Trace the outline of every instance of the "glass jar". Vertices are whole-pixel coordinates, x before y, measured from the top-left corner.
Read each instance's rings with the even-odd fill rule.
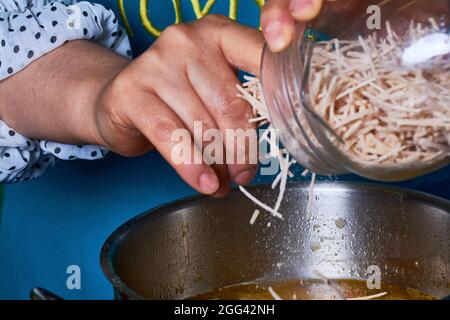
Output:
[[[353,173],[376,180],[397,181],[413,178],[440,168],[450,163],[450,125],[446,116],[450,117],[450,49],[445,46],[450,46],[450,0],[391,0],[379,1],[345,0],[325,4],[320,16],[308,25],[298,25],[292,44],[281,53],[273,53],[265,47],[261,67],[261,80],[264,99],[273,127],[279,131],[281,142],[295,159],[302,165],[313,172],[324,175],[336,175],[346,173]],[[378,88],[380,94],[369,95],[368,91],[352,91],[345,99],[347,106],[338,108],[340,115],[335,115],[336,104],[343,105],[341,94],[324,100],[325,90],[318,91],[313,82],[328,84],[321,89],[331,88],[333,83],[345,83],[350,72],[355,72],[354,90],[370,87],[371,92]],[[380,83],[393,86],[396,82],[381,77],[393,77],[421,77],[419,90],[408,83],[397,93],[393,87],[381,87]],[[359,116],[360,109],[379,114],[380,119],[373,115],[369,120],[364,118],[356,134],[351,137],[351,115]],[[391,149],[376,149],[372,158],[368,146],[373,142],[378,147],[379,136],[383,138],[382,146],[396,145]],[[327,63],[319,64],[318,54],[331,55],[332,66],[326,71]],[[330,118],[350,120],[348,127],[341,127],[330,124]],[[318,96],[323,98],[326,114],[318,113]],[[358,111],[352,110],[351,99],[358,98]],[[393,116],[412,117],[413,121],[406,119],[386,120]],[[319,70],[327,77],[318,81],[315,71]],[[367,67],[361,61],[376,65],[363,72],[359,70]],[[388,104],[384,102],[405,101],[404,105]],[[373,134],[367,126],[370,120],[375,129]],[[438,112],[431,107],[437,103],[439,107]],[[349,146],[354,141],[361,146]],[[396,160],[391,161],[383,160],[389,157]],[[342,57],[349,61],[338,62]],[[364,42],[374,47],[365,47]],[[340,62],[344,67],[335,67]],[[365,53],[370,56],[364,61]],[[425,140],[420,134],[427,135]],[[345,136],[346,132],[353,140]],[[360,159],[356,154],[363,154]],[[366,84],[363,75],[368,79]]]

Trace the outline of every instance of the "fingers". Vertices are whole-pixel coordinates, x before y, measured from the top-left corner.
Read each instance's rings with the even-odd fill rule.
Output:
[[[290,0],[271,0],[264,7],[261,16],[261,24],[264,36],[270,49],[275,52],[283,51],[290,43],[292,41],[295,29],[295,19],[291,16],[289,7],[290,5]]]
[[[255,176],[257,171],[257,140],[255,126],[248,121],[252,115],[251,109],[245,101],[237,96],[236,91],[236,86],[239,82],[236,76],[230,67],[222,57],[218,56],[212,58],[207,67],[201,63],[192,62],[187,65],[187,71],[190,82],[203,102],[206,106],[218,125],[225,140],[226,156],[228,171],[232,180],[238,184],[244,185],[250,183]],[[205,68],[209,68],[208,72],[204,72]]]
[[[190,161],[185,163],[174,160],[173,154],[180,142],[174,139],[174,132],[185,133],[190,137],[189,131],[178,117],[165,103],[155,96],[148,94],[134,97],[134,108],[130,108],[128,116],[130,120],[142,134],[144,134],[147,138],[161,154],[171,165],[175,169],[182,179],[199,192],[206,194],[215,194],[219,188],[219,180],[217,175],[211,167],[204,163],[198,164],[194,164],[194,156],[201,158],[200,152],[191,141],[186,145],[190,153]]]
[[[217,129],[218,125],[194,90],[190,84],[188,79],[185,74],[181,73],[176,74],[167,72],[166,76],[171,76],[165,80],[164,76],[154,80],[154,88],[155,92],[171,109],[178,116],[185,126],[194,136],[195,130],[195,123],[201,124],[201,131],[203,133],[210,129]],[[230,192],[230,178],[226,165],[221,163],[212,165],[219,179],[219,188],[213,195],[217,197],[222,197],[226,195]],[[194,141],[198,149],[203,151],[208,147],[208,143],[204,143],[203,139],[200,141]],[[169,86],[173,91],[167,91]],[[173,94],[175,91],[178,94]]]

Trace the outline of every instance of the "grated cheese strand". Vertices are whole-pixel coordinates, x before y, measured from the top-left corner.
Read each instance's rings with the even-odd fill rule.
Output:
[[[260,142],[264,141],[268,143],[270,150],[269,155],[260,155],[260,159],[276,158],[280,165],[280,171],[272,183],[272,189],[279,188],[279,193],[274,207],[269,206],[258,199],[251,194],[243,187],[239,186],[241,192],[261,208],[270,213],[275,217],[283,219],[279,211],[281,207],[289,178],[295,177],[290,169],[296,162],[285,149],[280,149],[278,144],[279,138],[273,127],[269,124],[268,128],[264,131],[260,137]],[[267,108],[264,101],[259,80],[254,77],[246,76],[243,78],[247,81],[238,87],[239,92],[238,96],[244,99],[250,104],[253,109],[253,118],[249,120],[252,123],[256,123],[259,127],[269,122]],[[304,170],[301,176],[305,177],[309,174],[309,170]],[[255,223],[251,218],[251,224]]]
[[[268,290],[270,294],[271,294],[275,301],[276,300],[283,300],[273,289],[270,285],[268,289]]]
[[[385,296],[386,294],[387,296],[387,292],[383,292],[381,293],[372,295],[363,297],[348,298],[345,300],[355,300],[353,301],[362,300],[370,300]]]
[[[244,186],[239,186],[240,191],[251,200],[256,204],[273,215],[275,217],[280,218],[278,219],[283,219],[282,215],[269,206],[265,204],[254,196],[243,187]]]
[[[260,211],[257,209],[256,208],[250,220],[250,224],[252,225],[254,224],[256,220],[259,215]]]

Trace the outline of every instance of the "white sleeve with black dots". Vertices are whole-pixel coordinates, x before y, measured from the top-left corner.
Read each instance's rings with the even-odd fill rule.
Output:
[[[89,40],[113,50],[124,57],[131,58],[131,51],[129,39],[114,13],[101,5],[87,1],[65,0],[50,1],[46,0],[0,0],[0,81],[20,71],[33,61],[68,41],[82,39]],[[103,147],[94,145],[75,146],[48,141],[41,141],[28,139],[12,129],[7,124],[0,120],[0,183],[9,183],[32,179],[41,175],[59,159],[68,160],[82,159],[93,160],[102,158],[107,152]]]

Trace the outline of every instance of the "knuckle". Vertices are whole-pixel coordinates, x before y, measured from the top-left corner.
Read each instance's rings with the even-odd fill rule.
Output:
[[[202,19],[206,22],[211,23],[219,23],[221,24],[228,23],[232,20],[225,16],[220,14],[208,14]]]
[[[148,120],[148,125],[153,134],[154,138],[158,140],[159,142],[166,143],[171,141],[173,136],[178,130],[182,130],[172,118],[166,117],[158,115],[152,115]]]
[[[145,59],[146,63],[150,63],[149,64],[158,66],[162,64],[164,56],[163,55],[160,51],[158,47],[158,45],[147,50],[144,54]]]
[[[159,39],[159,41],[167,41],[171,43],[179,43],[177,44],[183,43],[183,44],[187,43],[192,42],[192,38],[188,29],[190,28],[187,25],[183,24],[176,24],[168,27],[163,31]]]
[[[128,69],[127,76],[134,84],[134,90],[138,88],[152,91],[162,80],[162,75],[168,74],[163,68],[168,65],[167,61],[171,59],[165,53],[161,47],[156,44],[145,51],[142,55],[138,57]]]

